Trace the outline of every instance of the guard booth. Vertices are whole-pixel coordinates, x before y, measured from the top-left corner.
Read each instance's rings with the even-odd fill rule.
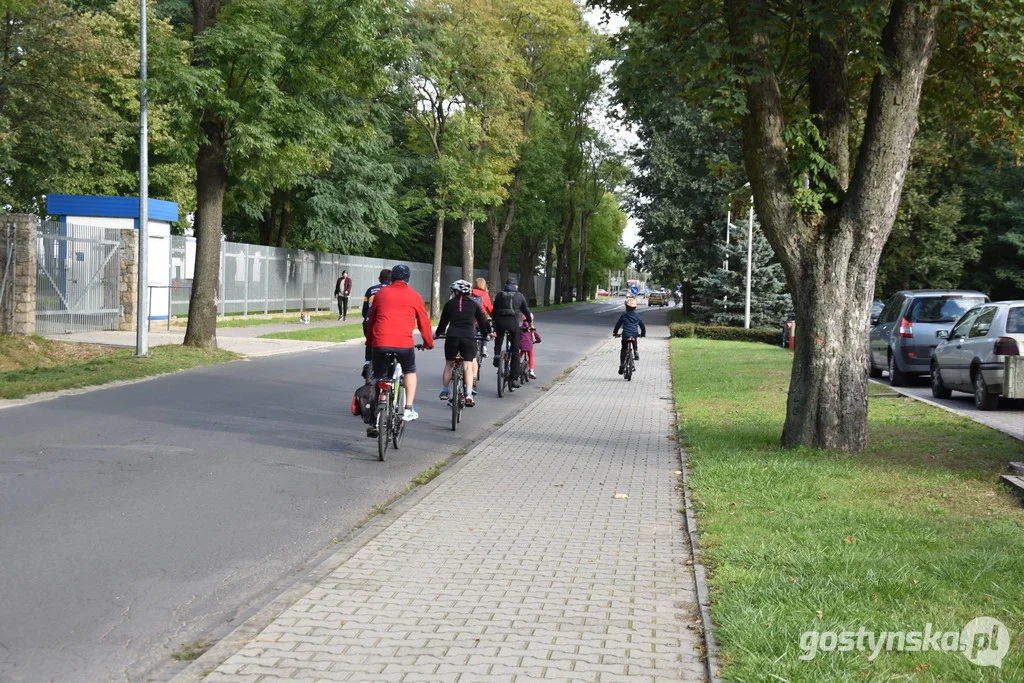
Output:
[[[47,196],[47,214],[55,220],[40,225],[37,270],[37,325],[41,334],[55,334],[93,329],[117,329],[121,319],[121,277],[120,230],[139,229],[139,199],[135,197],[115,197],[54,194]],[[172,202],[149,198],[149,237],[146,253],[150,291],[149,319],[167,319],[169,312],[170,225],[179,219],[178,205]]]

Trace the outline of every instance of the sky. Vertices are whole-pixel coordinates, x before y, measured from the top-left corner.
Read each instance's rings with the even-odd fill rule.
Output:
[[[605,115],[606,107],[598,106],[594,112],[595,126],[600,130],[604,131],[613,142],[617,150],[624,151],[637,140],[635,134],[627,127]],[[584,18],[594,27],[605,34],[614,35],[626,22],[622,15],[615,13],[609,14],[607,23],[603,21],[605,14],[603,10],[589,8],[584,10]],[[623,235],[622,240],[626,247],[632,248],[639,242],[638,225],[633,218],[629,216]],[[610,87],[610,78],[607,73],[610,65],[604,70],[606,78],[606,87]]]

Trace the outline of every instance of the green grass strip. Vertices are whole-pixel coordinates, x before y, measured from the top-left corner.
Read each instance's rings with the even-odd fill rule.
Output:
[[[295,331],[281,332],[263,335],[259,338],[268,338],[328,342],[340,342],[363,337],[362,324],[343,324],[337,326],[299,329]]]
[[[711,572],[712,614],[722,648],[725,681],[969,681],[1024,680],[1024,509],[996,483],[1009,461],[1021,459],[1021,444],[1000,432],[913,400],[881,395],[869,400],[869,448],[861,455],[808,449],[782,450],[778,445],[785,414],[791,354],[763,344],[690,339],[672,339],[672,373],[682,441],[688,452],[705,560]],[[1001,667],[978,667],[959,652],[879,652],[853,650],[811,653],[809,632],[913,632],[931,629],[957,632],[979,615],[1000,619],[1014,639]]]
[[[177,345],[154,346],[148,358],[136,358],[132,349],[120,349],[109,354],[83,361],[9,371],[0,373],[0,399],[17,399],[38,393],[100,385],[115,381],[135,379],[238,359],[238,354],[222,350],[205,351]]]

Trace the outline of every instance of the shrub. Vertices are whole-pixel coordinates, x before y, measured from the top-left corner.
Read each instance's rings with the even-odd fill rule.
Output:
[[[692,337],[715,340],[757,342],[775,345],[780,344],[781,334],[779,330],[772,328],[758,328],[750,329],[728,326],[695,325],[688,323],[675,323],[670,325],[670,334],[674,337],[690,338]]]

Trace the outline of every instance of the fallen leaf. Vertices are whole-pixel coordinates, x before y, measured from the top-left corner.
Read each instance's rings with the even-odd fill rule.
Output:
[[[793,577],[790,577],[787,579],[789,583],[795,583],[796,581],[797,580]]]
[[[828,498],[829,497],[825,494],[819,494],[817,497],[818,500],[827,500]]]
[[[853,537],[847,537],[843,539],[844,543],[851,544],[855,542],[857,540]]]
[[[628,499],[628,495],[624,493],[615,493],[613,497],[615,499]]]
[[[926,664],[920,664],[914,667],[915,672],[916,671],[922,671],[926,670],[930,668],[930,665]]]
[[[822,618],[823,616],[823,612],[822,610],[818,610],[817,609],[816,614],[818,618]]]

